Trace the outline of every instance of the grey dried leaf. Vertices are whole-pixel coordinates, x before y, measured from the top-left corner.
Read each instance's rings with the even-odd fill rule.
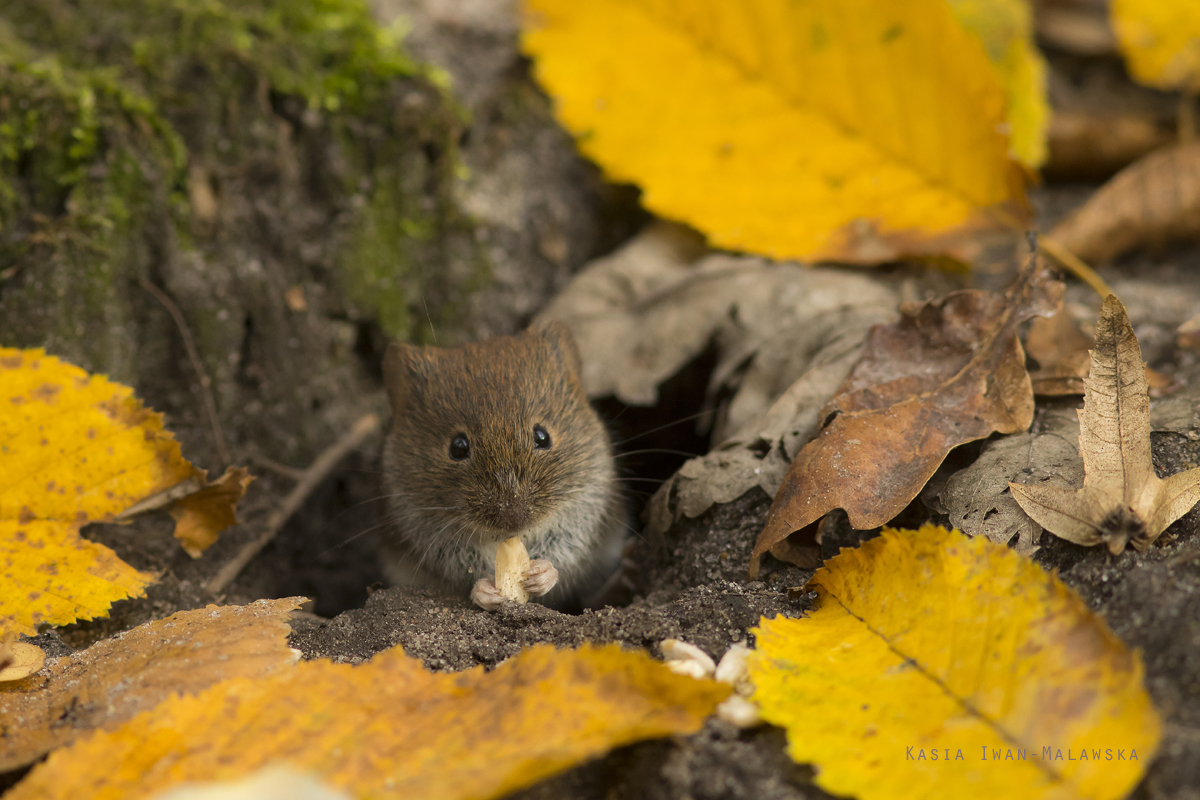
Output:
[[[971,536],[981,535],[998,544],[1008,545],[1016,535],[1014,550],[1029,556],[1038,549],[1042,529],[1021,508],[1008,488],[1011,481],[1033,486],[1054,477],[1073,482],[1082,480],[1083,474],[1077,448],[1078,423],[1073,412],[1066,410],[1040,411],[1030,432],[1012,434],[989,442],[971,465],[953,474],[938,494],[938,500],[955,527]]]

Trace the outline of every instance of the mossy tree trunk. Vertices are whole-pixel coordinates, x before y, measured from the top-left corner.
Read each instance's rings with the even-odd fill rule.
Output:
[[[463,213],[464,164],[458,145],[471,121],[437,72],[412,63],[360,0],[9,0],[0,16],[0,346],[38,347],[136,386],[146,401],[167,412],[199,464],[218,461],[180,329],[144,283],[160,287],[181,311],[203,362],[234,455],[255,451],[300,464],[379,399],[378,358],[387,339],[440,336],[442,344],[520,322],[471,321],[482,305],[474,297],[491,282],[496,226]],[[595,249],[594,236],[587,247],[549,260],[555,274],[575,267]],[[542,101],[534,127],[553,129]],[[542,294],[562,279],[542,281]]]
[[[199,351],[230,449],[239,460],[254,452],[301,465],[368,407],[380,407],[379,360],[388,339],[455,341],[514,330],[587,259],[611,247],[640,221],[633,192],[611,189],[575,152],[517,53],[514,4],[479,7],[484,20],[438,20],[435,3],[409,2],[374,9],[393,25],[379,26],[363,0],[7,0],[0,15],[0,346],[38,347],[133,385],[147,402],[166,413],[194,461],[219,467],[216,447],[180,328],[144,284],[160,288],[179,309]],[[410,62],[392,31],[412,27],[415,50],[444,69]]]

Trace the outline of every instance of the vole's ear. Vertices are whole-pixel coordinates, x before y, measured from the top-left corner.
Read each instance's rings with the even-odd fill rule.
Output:
[[[402,416],[411,394],[415,363],[419,356],[416,348],[409,344],[391,343],[383,360],[383,372],[384,384],[389,396],[393,411],[396,416]]]
[[[568,370],[577,377],[582,377],[582,366],[581,357],[573,335],[568,327],[560,321],[552,320],[547,322],[535,324],[534,328],[550,345],[552,350]]]

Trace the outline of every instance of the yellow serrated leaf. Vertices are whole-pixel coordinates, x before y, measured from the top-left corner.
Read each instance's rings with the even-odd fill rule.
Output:
[[[537,77],[553,96],[560,121],[578,138],[581,150],[617,180],[637,182],[649,209],[699,228],[715,245],[779,256],[873,263],[906,254],[963,254],[974,231],[1025,219],[1024,171],[1007,157],[1004,89],[979,40],[964,29],[943,0],[826,0],[804,3],[775,0],[741,3],[707,0],[683,4],[659,0],[527,0],[523,50],[534,57]]]
[[[1046,95],[1046,64],[1034,43],[1031,8],[1026,0],[950,0],[951,7],[962,24],[980,38],[990,59],[996,67],[1003,85],[1007,102],[1006,118],[1009,129],[1009,154],[1034,171],[1045,162],[1047,155],[1046,135],[1050,111]]]
[[[0,348],[0,627],[32,635],[39,623],[61,624],[105,615],[113,601],[139,595],[153,577],[129,567],[107,548],[80,538],[79,529],[90,522],[109,520],[136,501],[191,477],[204,475],[181,457],[180,447],[157,413],[144,407],[132,395],[131,389],[37,351]]]
[[[1130,73],[1139,82],[1162,89],[1179,89],[1200,91],[1200,4],[1192,0],[1113,0],[1110,9],[1111,21]]]
[[[1032,561],[990,541],[928,525],[917,531],[884,530],[883,535],[828,561],[808,584],[818,592],[817,608],[808,618],[763,620],[749,668],[764,719],[787,728],[790,757],[817,766],[817,784],[831,793],[862,798],[937,797],[1120,798],[1133,788],[1152,758],[1160,737],[1160,721],[1143,686],[1143,666],[1074,593]]]
[[[135,800],[188,781],[236,779],[268,764],[287,761],[358,797],[445,800],[498,798],[610,749],[639,740],[695,731],[730,690],[725,685],[675,675],[645,654],[624,652],[614,645],[561,652],[545,644],[528,649],[487,674],[480,668],[456,674],[430,673],[396,647],[360,667],[312,660],[256,680],[228,679],[195,697],[169,699],[111,732],[101,732],[54,752],[6,795],[6,800],[113,797]]]

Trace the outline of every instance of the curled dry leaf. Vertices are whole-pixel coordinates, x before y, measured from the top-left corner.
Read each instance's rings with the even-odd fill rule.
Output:
[[[1051,117],[1048,130],[1049,159],[1044,169],[1046,175],[1058,180],[1093,181],[1103,180],[1151,152],[1174,142],[1177,137],[1175,127],[1152,115],[1114,112],[1089,112],[1056,109]]]
[[[358,797],[443,800],[499,798],[618,746],[646,739],[695,732],[730,691],[726,685],[678,676],[644,653],[625,652],[615,645],[566,651],[539,644],[487,672],[480,668],[458,673],[431,673],[397,646],[358,666],[311,660],[257,679],[233,678],[192,697],[172,697],[114,730],[99,732],[53,752],[6,795],[6,800],[94,797],[100,791],[129,800],[145,798],[182,783],[213,777],[238,778],[279,760],[301,764],[322,781]]]
[[[195,558],[215,542],[222,531],[238,523],[236,509],[248,486],[254,479],[246,468],[229,467],[221,477],[173,503],[169,512],[175,521],[174,534],[188,554]]]
[[[289,613],[303,602],[303,597],[278,600],[262,600],[243,607],[215,607],[181,612],[98,642],[85,650],[57,660],[36,678],[0,688],[0,718],[23,720],[19,726],[0,726],[0,772],[20,767],[96,729],[112,729],[172,695],[197,693],[222,680],[240,676],[257,678],[296,662],[298,654],[287,646]]]
[[[1166,528],[1200,501],[1200,467],[1162,479],[1156,476],[1151,458],[1149,389],[1141,350],[1122,304],[1111,294],[1105,301],[1097,322],[1091,372],[1085,384],[1084,408],[1079,413],[1079,449],[1084,468],[1083,487],[1077,490],[1048,485],[1009,484],[1014,497],[1031,518],[1055,535],[1081,545],[1105,544],[1113,554],[1121,553],[1129,542],[1139,549],[1148,548]]]
[[[645,205],[660,215],[694,225],[720,247],[783,257],[877,263],[916,253],[954,253],[964,256],[978,244],[978,232],[1027,218],[1023,168],[1010,158],[1006,126],[1036,120],[1036,115],[1005,118],[1008,108],[1025,108],[1007,97],[998,71],[976,39],[941,0],[841,0],[822,2],[694,0],[686,4],[648,2],[580,3],[573,0],[526,0],[522,47],[534,60],[535,75],[554,100],[556,115],[579,140],[580,149],[616,180],[639,184]]]
[[[1113,258],[1140,246],[1159,245],[1178,239],[1200,239],[1200,140],[1164,148],[1150,154],[1123,170],[1093,194],[1085,204],[1061,222],[1047,236],[1085,261],[1097,262]]]
[[[884,530],[882,535],[830,559],[806,586],[817,593],[816,607],[806,618],[761,620],[750,668],[763,718],[787,730],[788,754],[796,761],[815,765],[817,785],[831,794],[873,800],[908,797],[1075,798],[1118,800],[1133,788],[1154,756],[1162,726],[1143,684],[1143,664],[1071,590],[1031,560],[986,540],[927,525],[918,531]]]
[[[876,527],[892,519],[920,492],[952,447],[999,432],[1008,433],[1027,428],[1033,417],[1033,395],[1018,334],[1019,324],[1031,316],[1052,314],[1061,304],[1062,284],[1052,280],[1032,259],[1004,295],[976,290],[958,291],[940,300],[904,308],[900,322],[874,327],[861,357],[837,394],[820,413],[824,425],[794,460],[772,506],[752,556],[752,573],[760,556],[795,531],[808,526],[835,508],[845,508],[852,526],[861,530]]]

